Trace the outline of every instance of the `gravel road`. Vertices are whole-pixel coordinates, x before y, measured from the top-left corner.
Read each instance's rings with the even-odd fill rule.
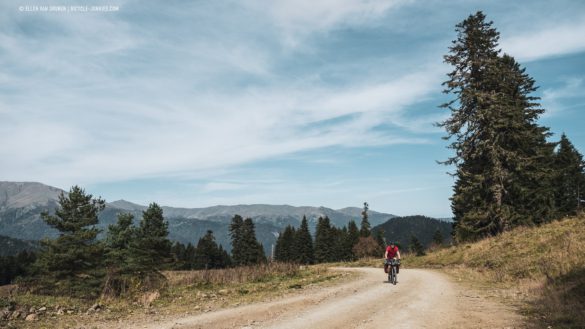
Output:
[[[367,268],[344,268],[336,270],[356,271],[360,274],[356,280],[332,287],[307,291],[298,295],[264,303],[258,303],[154,323],[146,325],[142,324],[139,328],[244,328],[248,329],[265,328],[291,329],[296,328],[471,328],[522,328],[522,318],[513,312],[510,308],[469,291],[446,275],[438,271],[418,269],[402,269],[398,277],[398,285],[392,285],[386,281],[386,277],[381,269]]]

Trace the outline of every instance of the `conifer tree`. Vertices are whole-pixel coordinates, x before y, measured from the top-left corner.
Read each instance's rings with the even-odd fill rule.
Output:
[[[165,221],[162,208],[157,203],[151,203],[147,209],[143,212],[142,219],[136,230],[136,237],[129,246],[131,255],[130,264],[140,277],[151,273],[155,273],[162,269],[166,263],[170,262],[171,258],[170,250],[171,248],[171,243],[168,239],[168,222]]]
[[[215,241],[215,238],[212,231],[208,230],[206,233],[206,235],[199,239],[195,252],[195,260],[194,269],[208,269],[223,268],[227,266],[223,248],[221,250]]]
[[[356,259],[356,256],[353,251],[353,247],[358,243],[360,237],[360,233],[355,222],[351,219],[348,224],[348,232],[345,243],[344,251],[348,256],[348,260],[352,260]]]
[[[185,248],[184,258],[185,264],[186,262],[185,268],[190,270],[195,268],[196,249],[194,245],[193,244],[189,242]]]
[[[219,251],[221,266],[221,268],[227,268],[232,266],[232,261],[230,256],[226,250],[225,250],[221,244],[219,246]]]
[[[290,262],[297,261],[297,254],[295,250],[296,246],[297,246],[295,242],[296,234],[294,228],[289,224],[279,236],[277,240],[277,244],[275,248],[275,260],[282,262]]]
[[[255,227],[251,218],[247,218],[243,221],[241,216],[237,215],[232,219],[232,223],[230,226],[230,232],[232,239],[232,260],[235,266],[246,265],[251,265],[266,262],[266,258],[262,244],[257,241],[255,233]]]
[[[33,270],[32,266],[36,259],[36,255],[34,252],[30,252],[24,249],[15,256],[8,256],[0,257],[0,285],[11,284],[18,278],[25,278],[30,275],[31,275]]]
[[[36,264],[36,268],[41,276],[36,283],[41,285],[41,292],[46,293],[68,294],[80,297],[94,297],[98,294],[102,284],[103,274],[102,265],[104,252],[102,244],[98,242],[96,238],[99,231],[95,226],[98,222],[98,213],[105,208],[105,201],[100,198],[94,199],[91,194],[86,194],[84,190],[78,186],[73,186],[66,196],[63,192],[59,196],[59,207],[55,210],[55,214],[42,213],[42,218],[47,224],[60,232],[60,236],[55,239],[42,241],[43,250],[39,255]]]
[[[308,226],[308,222],[305,215],[303,218],[299,230],[296,231],[295,239],[296,261],[302,264],[314,264],[314,252],[312,238]]]
[[[330,261],[347,261],[352,260],[352,252],[346,252],[347,241],[349,240],[348,235],[348,230],[346,226],[345,226],[338,230],[334,225],[332,229],[334,244],[332,256]]]
[[[127,274],[131,274],[133,270],[129,264],[129,259],[131,258],[130,249],[130,244],[136,237],[136,230],[133,224],[134,215],[128,213],[122,213],[118,214],[116,223],[108,226],[108,231],[105,240],[105,247],[106,265],[108,269],[108,280],[114,279],[118,276]]]
[[[411,235],[410,247],[411,248],[409,248],[411,252],[415,253],[416,256],[423,256],[425,255],[425,251],[423,246],[418,239],[413,235],[412,237]]]
[[[439,229],[437,229],[433,236],[433,243],[438,246],[442,246],[444,241],[443,235]]]
[[[492,22],[486,22],[482,12],[477,12],[456,26],[458,35],[444,61],[455,67],[444,84],[446,93],[455,95],[454,99],[441,106],[451,111],[451,117],[439,124],[449,133],[444,139],[454,139],[449,147],[455,151],[455,155],[443,163],[456,166],[456,180],[452,202],[455,224],[455,235],[458,240],[469,240],[500,233],[514,226],[550,219],[552,212],[552,195],[549,187],[550,179],[549,170],[553,147],[546,140],[548,129],[537,124],[536,120],[543,111],[536,102],[538,98],[530,95],[535,89],[534,82],[510,55],[499,56],[498,44],[499,34],[492,26]]]
[[[236,214],[233,218],[229,228],[232,246],[232,258],[233,264],[237,266],[245,264],[246,260],[245,254],[246,250],[246,246],[244,241],[243,230],[244,221],[242,217]]]
[[[324,217],[319,217],[316,229],[315,238],[315,258],[316,262],[320,263],[327,262],[331,259],[333,252],[333,241],[331,231],[330,219],[326,216]]]
[[[371,235],[371,226],[368,220],[368,214],[369,206],[367,202],[364,202],[364,207],[362,213],[361,212],[362,218],[360,232],[360,236],[363,237],[367,237]]]
[[[105,262],[107,274],[103,291],[103,295],[116,296],[123,294],[130,289],[132,279],[135,277],[135,267],[131,264],[132,254],[130,246],[135,240],[137,235],[136,228],[132,225],[134,217],[131,213],[118,213],[116,223],[108,226],[108,230],[105,240]]]
[[[171,249],[171,253],[173,260],[173,264],[172,268],[178,270],[186,270],[190,269],[188,262],[187,264],[186,250],[186,246],[180,242],[176,242],[172,245]]]
[[[555,176],[554,185],[555,203],[559,217],[562,217],[576,214],[580,208],[583,201],[585,192],[585,164],[582,156],[576,149],[563,132],[558,149],[555,154],[554,161]]]
[[[382,253],[385,251],[386,247],[385,237],[384,236],[385,232],[383,228],[382,227],[378,227],[377,231],[376,229],[375,239],[378,244],[380,247],[380,253]]]

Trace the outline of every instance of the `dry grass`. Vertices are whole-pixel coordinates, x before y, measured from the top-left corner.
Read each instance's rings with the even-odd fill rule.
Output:
[[[73,310],[72,314],[66,314],[61,316],[47,315],[35,322],[11,321],[11,325],[26,328],[91,328],[95,327],[104,328],[116,326],[119,321],[128,322],[154,321],[189,314],[196,314],[223,308],[276,298],[293,293],[301,293],[305,290],[336,283],[343,278],[348,278],[349,274],[328,270],[326,266],[319,265],[311,266],[301,266],[293,264],[274,263],[255,266],[216,270],[192,271],[169,271],[163,273],[168,281],[163,290],[137,295],[132,298],[123,298],[100,300],[105,309],[95,314],[85,314],[92,302],[68,298],[59,298],[48,296],[27,295],[21,294],[11,298],[16,303],[26,309],[31,306],[46,306],[51,313],[59,306],[69,310]],[[0,328],[9,324],[0,322]]]
[[[195,271],[169,271],[164,273],[168,280],[169,284],[174,286],[200,284],[210,284],[217,285],[266,281],[278,276],[293,277],[299,274],[300,266],[296,264],[286,263],[269,263],[259,265],[225,269],[218,269]]]
[[[578,328],[585,328],[585,215],[556,222],[538,227],[521,228],[471,244],[465,244],[436,251],[422,257],[404,257],[403,265],[413,267],[433,267],[444,268],[456,277],[482,285],[487,289],[498,290],[497,294],[513,302],[520,302],[533,321],[541,327],[543,322],[555,327]]]

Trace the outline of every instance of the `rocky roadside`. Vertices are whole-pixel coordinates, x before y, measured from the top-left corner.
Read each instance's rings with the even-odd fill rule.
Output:
[[[16,306],[12,305],[3,308],[0,312],[0,327],[12,328],[19,327],[21,322],[29,322],[40,321],[45,318],[53,318],[65,315],[85,314],[88,315],[104,311],[106,311],[102,304],[96,303],[86,310],[73,308],[68,308],[57,305],[53,307],[47,306],[38,307],[21,305]]]

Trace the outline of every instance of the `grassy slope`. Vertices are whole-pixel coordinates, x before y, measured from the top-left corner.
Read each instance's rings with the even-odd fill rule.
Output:
[[[26,322],[22,319],[7,321],[0,320],[0,326],[15,326],[19,328],[111,327],[121,321],[135,322],[181,316],[188,314],[197,314],[221,308],[276,298],[289,294],[300,293],[306,289],[311,289],[330,285],[351,277],[345,273],[329,271],[325,265],[309,266],[311,267],[277,263],[269,265],[220,270],[198,271],[171,271],[163,273],[168,279],[166,287],[158,290],[161,294],[151,304],[142,299],[150,294],[138,294],[124,298],[108,299],[99,301],[104,307],[102,311],[88,315],[85,311],[97,301],[83,300],[65,297],[57,297],[23,294],[0,296],[0,311],[12,303],[19,310],[25,312],[31,307],[39,308],[43,306],[47,307],[47,312],[39,317],[38,321]],[[65,309],[66,315],[56,315],[57,309]]]
[[[496,237],[469,244],[465,244],[435,251],[423,257],[405,258],[404,266],[417,267],[441,267],[490,287],[498,288],[521,303],[536,326],[541,327],[545,323],[554,327],[573,328],[585,328],[585,215],[532,228],[519,228]]]

